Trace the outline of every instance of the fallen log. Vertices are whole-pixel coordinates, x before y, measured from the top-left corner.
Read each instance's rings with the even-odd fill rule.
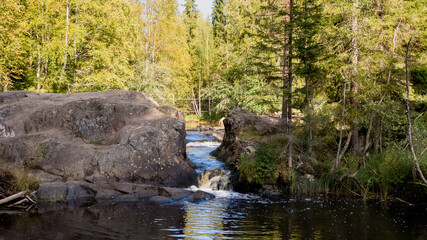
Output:
[[[24,197],[26,192],[28,191],[22,191],[20,192],[15,194],[0,200],[0,205],[3,205],[13,201],[20,198]]]
[[[8,206],[11,207],[15,207],[23,203],[29,202],[30,201],[26,198],[23,198],[23,199],[17,202],[10,205]]]

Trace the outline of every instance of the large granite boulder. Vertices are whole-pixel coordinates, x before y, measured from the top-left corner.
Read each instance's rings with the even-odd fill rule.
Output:
[[[193,163],[186,157],[185,134],[185,125],[182,113],[170,107],[162,107],[143,94],[130,91],[113,91],[89,93],[59,94],[42,94],[31,92],[18,91],[0,93],[0,166],[13,166],[25,169],[42,182],[49,181],[70,181],[74,180],[92,183],[119,182],[128,182],[180,187],[186,187],[196,183],[197,179]]]

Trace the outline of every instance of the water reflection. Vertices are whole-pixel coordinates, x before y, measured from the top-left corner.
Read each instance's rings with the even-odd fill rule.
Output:
[[[287,210],[280,205],[269,204],[267,205],[254,203],[255,200],[229,199],[215,199],[215,200],[198,203],[190,203],[186,205],[184,219],[185,225],[183,235],[175,235],[175,237],[184,237],[190,239],[280,239],[287,238],[289,231],[289,226],[288,222],[289,216]]]
[[[263,203],[256,199],[234,199],[218,198],[211,201],[196,203],[187,203],[159,204],[144,200],[137,203],[124,203],[114,205],[110,203],[100,203],[90,206],[77,206],[53,211],[42,207],[36,212],[17,215],[0,214],[0,239],[92,239],[235,239],[373,239],[413,239],[417,240],[427,239],[427,207],[405,207],[398,205],[385,208],[380,205],[364,204],[359,201],[347,200],[349,201],[320,199],[309,201],[303,199],[279,203]]]

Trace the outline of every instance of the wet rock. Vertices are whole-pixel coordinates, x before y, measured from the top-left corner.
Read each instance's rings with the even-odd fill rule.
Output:
[[[165,202],[169,202],[173,201],[172,199],[162,196],[154,196],[156,197],[151,197],[149,200],[149,201],[154,202],[159,202],[163,203]]]
[[[197,202],[205,200],[214,199],[216,195],[209,193],[199,190],[195,192],[188,197],[187,201],[192,202]]]
[[[180,200],[186,198],[192,194],[192,191],[185,189],[180,188],[176,188],[162,187],[163,188],[159,188],[159,195],[162,196],[169,198],[173,200]]]
[[[96,200],[100,201],[105,200],[116,202],[136,202],[142,199],[147,199],[155,197],[163,197],[172,200],[180,200],[186,198],[193,193],[189,190],[179,188],[161,187],[153,185],[144,184],[126,183],[94,184],[76,181],[70,181],[66,182],[49,182],[41,184],[38,190],[38,199],[42,202],[66,202]]]
[[[60,94],[43,94],[19,91],[0,93],[0,158],[4,160],[0,165],[13,165],[31,171],[39,171],[33,175],[41,181],[75,180],[96,183],[125,182],[141,183],[177,187],[186,187],[196,183],[197,177],[192,164],[185,155],[185,126],[182,113],[170,107],[161,107],[143,94],[130,91],[113,91],[90,93]]]
[[[261,189],[259,190],[259,194],[263,197],[271,199],[278,199],[282,197],[282,196],[281,192],[280,192],[278,187],[273,185],[263,185]]]
[[[44,183],[40,184],[37,192],[37,196],[38,200],[42,201],[53,202],[65,202],[73,200],[84,200],[95,199],[96,191],[93,190],[93,185],[80,182],[73,181],[71,182],[54,182]]]
[[[115,189],[113,190],[115,190],[123,194],[134,194],[140,198],[148,198],[159,195],[158,187],[156,186],[145,184],[125,183],[117,183],[115,184],[111,184],[109,185]]]

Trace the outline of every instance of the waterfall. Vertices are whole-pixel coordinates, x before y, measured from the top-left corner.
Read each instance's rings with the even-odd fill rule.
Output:
[[[214,191],[223,190],[228,191],[232,191],[232,187],[230,178],[231,176],[231,172],[223,169],[215,168],[216,169],[204,170],[199,177],[198,184],[199,184],[199,188],[204,189],[210,189]]]

